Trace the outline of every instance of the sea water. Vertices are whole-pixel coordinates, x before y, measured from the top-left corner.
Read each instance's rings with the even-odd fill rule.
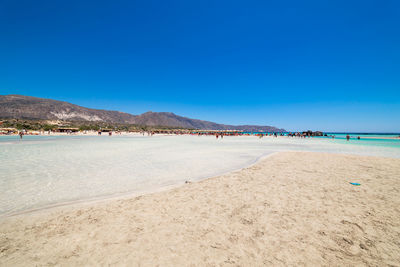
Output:
[[[79,201],[105,198],[122,195],[155,191],[170,186],[178,185],[188,181],[194,181],[238,169],[249,165],[261,157],[279,151],[309,151],[343,153],[400,158],[400,140],[380,139],[351,140],[320,138],[309,138],[303,139],[287,137],[271,137],[259,139],[255,136],[226,137],[217,140],[214,136],[155,136],[26,136],[21,140],[15,136],[0,136],[0,217],[16,213]]]

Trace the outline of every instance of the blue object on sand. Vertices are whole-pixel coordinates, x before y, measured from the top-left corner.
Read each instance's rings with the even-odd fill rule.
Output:
[[[358,186],[362,185],[360,183],[356,183],[350,182],[350,184]]]

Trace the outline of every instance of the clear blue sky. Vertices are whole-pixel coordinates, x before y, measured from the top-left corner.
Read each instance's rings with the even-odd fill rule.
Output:
[[[137,114],[149,111],[169,111],[180,115],[223,123],[273,125],[291,130],[360,131],[400,132],[400,1],[348,1],[214,1],[150,1],[30,1],[0,0],[0,94],[20,94],[57,99],[93,108],[113,109]]]

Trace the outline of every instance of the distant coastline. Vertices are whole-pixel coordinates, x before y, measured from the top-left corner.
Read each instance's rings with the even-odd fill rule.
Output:
[[[251,125],[229,125],[196,119],[180,116],[170,112],[147,112],[139,115],[135,115],[118,111],[102,110],[83,107],[63,101],[19,95],[0,95],[0,119],[9,120],[15,119],[31,121],[56,121],[80,124],[88,123],[96,125],[99,124],[107,124],[115,126],[122,125],[141,127],[158,127],[215,130],[230,130],[253,131],[280,132],[284,132],[287,130],[273,126]]]

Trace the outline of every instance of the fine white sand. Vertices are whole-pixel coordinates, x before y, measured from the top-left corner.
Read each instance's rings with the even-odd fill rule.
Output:
[[[25,266],[48,265],[74,266],[91,265],[168,266],[200,266],[323,265],[343,266],[356,265],[399,265],[400,259],[400,159],[396,159],[307,152],[283,152],[274,155],[250,167],[221,176],[182,186],[171,190],[128,199],[111,200],[78,207],[66,207],[7,218],[0,221],[0,266]],[[362,186],[353,186],[348,182],[359,182]]]

